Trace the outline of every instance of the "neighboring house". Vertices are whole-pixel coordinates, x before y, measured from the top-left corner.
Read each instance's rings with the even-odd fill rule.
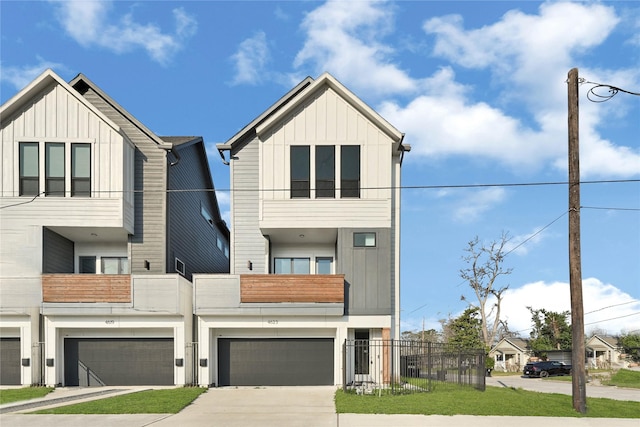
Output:
[[[399,314],[400,292],[400,169],[404,153],[411,148],[403,143],[403,135],[328,73],[316,79],[307,78],[225,143],[218,146],[224,162],[231,165],[231,275],[194,275],[194,311],[198,320],[200,385],[288,385],[337,384],[359,380],[379,383],[389,380],[391,366],[389,347],[381,355],[369,350],[368,340],[400,339]],[[354,353],[343,354],[344,340],[359,340]]]
[[[68,84],[49,69],[0,107],[2,156],[0,212],[0,323],[2,384],[92,385],[185,384],[193,381],[193,306],[191,277],[193,273],[225,273],[229,271],[229,231],[219,215],[202,137],[158,137],[81,74]]]
[[[587,366],[591,368],[606,369],[610,369],[624,364],[621,361],[622,348],[618,345],[618,338],[609,336],[594,335],[586,342],[587,360]]]
[[[529,348],[528,341],[520,338],[503,338],[491,349],[488,356],[495,360],[495,370],[505,372],[518,372],[522,370],[532,354],[531,350]]]

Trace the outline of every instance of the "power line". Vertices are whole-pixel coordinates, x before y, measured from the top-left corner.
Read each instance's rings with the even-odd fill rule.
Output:
[[[640,208],[631,208],[611,207],[598,207],[584,206],[579,207],[582,209],[602,210],[606,210],[627,211],[640,211]]]

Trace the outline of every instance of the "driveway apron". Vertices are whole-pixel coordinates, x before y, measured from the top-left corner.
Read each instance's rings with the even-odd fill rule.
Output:
[[[336,388],[332,386],[314,386],[312,387],[235,387],[212,388],[179,413],[153,423],[153,427],[195,426],[214,425],[233,427],[238,426],[275,426],[279,427],[292,426],[328,426],[333,427],[337,426],[337,416],[335,412],[334,397]]]

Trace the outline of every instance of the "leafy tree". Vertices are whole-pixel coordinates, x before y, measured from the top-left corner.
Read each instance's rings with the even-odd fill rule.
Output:
[[[461,315],[456,318],[449,318],[448,321],[443,321],[443,329],[446,329],[448,337],[448,343],[457,347],[464,348],[485,348],[482,338],[482,326],[478,308],[474,307],[468,307]]]
[[[494,241],[487,245],[480,242],[477,236],[469,242],[465,250],[467,254],[462,257],[469,267],[460,270],[460,275],[469,285],[474,292],[477,302],[469,302],[463,294],[461,299],[468,302],[471,307],[477,308],[480,317],[482,341],[486,347],[492,347],[495,341],[501,324],[500,313],[503,294],[510,285],[499,286],[497,280],[502,276],[511,274],[512,269],[504,268],[505,248],[510,239],[507,233],[503,232],[499,240]]]
[[[559,312],[548,311],[544,309],[534,309],[531,307],[527,307],[532,316],[532,320],[533,328],[530,334],[531,338],[529,345],[534,352],[550,350],[570,349],[572,336],[571,328],[567,321],[568,316],[570,315],[570,311]]]
[[[631,356],[632,360],[636,362],[640,362],[640,334],[635,334],[627,333],[629,334],[623,335],[619,338],[619,342],[622,347],[627,355]]]
[[[401,334],[401,339],[405,341],[415,341],[436,342],[440,342],[440,334],[434,329],[428,329],[430,330],[416,331],[403,331]]]

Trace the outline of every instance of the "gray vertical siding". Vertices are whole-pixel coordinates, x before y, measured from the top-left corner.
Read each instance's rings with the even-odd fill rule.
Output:
[[[208,170],[205,163],[207,161],[203,142],[178,147],[175,151],[179,157],[176,164],[169,166],[168,175],[168,189],[173,190],[192,190],[201,189],[210,191],[169,192],[167,196],[168,220],[167,233],[168,239],[167,262],[168,272],[172,269],[176,257],[185,262],[186,272],[186,278],[190,281],[193,273],[229,273],[229,260],[225,257],[224,252],[216,246],[216,239],[219,235],[228,247],[228,239],[220,224],[215,221],[220,221],[219,213]],[[210,224],[201,214],[201,207],[205,208],[212,217],[214,224]]]
[[[43,260],[42,273],[74,273],[74,242],[54,232],[46,227],[43,227]]]
[[[338,230],[337,257],[337,273],[345,274],[345,281],[347,285],[345,307],[345,314],[354,315],[389,315],[393,313],[391,298],[393,292],[391,274],[392,265],[391,232],[390,228],[372,228],[364,229],[342,228]],[[353,243],[353,232],[376,232],[376,247],[370,248],[354,248]]]
[[[82,95],[119,126],[127,135],[136,147],[134,160],[135,166],[134,189],[136,193],[134,205],[135,212],[134,233],[130,238],[131,256],[131,274],[162,274],[173,270],[173,266],[166,265],[166,244],[165,237],[166,231],[164,211],[165,203],[166,177],[166,152],[157,146],[159,145],[89,87]],[[149,271],[145,267],[145,261],[149,262]]]
[[[232,195],[232,218],[233,225],[232,230],[233,240],[234,262],[232,273],[237,274],[246,274],[250,273],[263,274],[269,273],[265,263],[266,241],[259,228],[259,142],[256,138],[244,144],[239,143],[240,147],[231,153],[233,190]],[[253,269],[249,270],[247,266],[247,261],[251,261]]]

